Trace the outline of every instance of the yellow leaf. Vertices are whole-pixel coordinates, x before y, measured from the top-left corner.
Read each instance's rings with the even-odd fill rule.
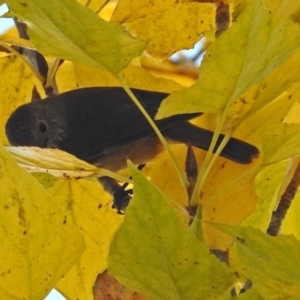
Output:
[[[146,90],[155,91],[165,92],[170,93],[174,91],[180,90],[184,87],[182,85],[177,83],[173,80],[164,78],[157,78],[152,74],[141,67],[130,64],[122,73],[124,78],[129,86]]]
[[[265,4],[269,10],[273,13],[275,12],[276,13],[280,16],[284,17],[288,17],[295,13],[299,8],[300,4],[298,0],[294,1],[276,0],[265,0]]]
[[[117,214],[117,212],[111,208],[111,200],[109,195],[105,193],[98,182],[91,182],[84,180],[64,180],[59,182],[52,188],[47,190],[47,193],[53,197],[65,211],[67,211],[66,215],[71,218],[84,235],[86,249],[81,258],[78,262],[59,283],[57,287],[65,295],[70,299],[93,299],[92,294],[92,287],[98,274],[102,272],[106,269],[107,263],[108,249],[115,231],[123,220],[123,216]]]
[[[72,69],[73,67],[74,76],[76,79],[76,83],[81,87],[105,86],[119,86],[120,84],[116,78],[115,76],[114,76],[110,73],[104,70],[99,69],[76,63],[74,63]]]
[[[67,91],[76,89],[78,88],[78,84],[74,73],[73,63],[66,61],[59,67],[59,68],[56,74],[55,79],[59,93],[62,93]]]
[[[119,175],[108,170],[99,168],[75,157],[75,156],[61,150],[57,149],[30,147],[20,147],[10,146],[6,148],[13,156],[21,166],[31,172],[45,172],[58,177],[67,178],[75,178],[107,176],[114,178],[121,181],[127,181],[127,179]]]
[[[41,88],[41,84],[26,65],[22,62],[16,57],[12,55],[4,57],[0,57],[0,72],[3,76],[0,76],[0,94],[3,95],[1,104],[0,109],[0,129],[1,127],[0,136],[0,140],[2,144],[8,144],[7,139],[4,132],[5,124],[8,118],[15,109],[22,104],[30,101],[33,87],[36,86],[41,94],[45,94]]]
[[[256,189],[263,187],[263,183],[256,185],[255,178],[261,167],[264,157],[264,152],[262,151],[259,158],[255,159],[253,163],[249,165],[240,165],[219,157],[209,175],[201,192],[202,214],[203,221],[206,221],[227,224],[238,225],[251,215],[250,220],[259,220],[258,226],[266,226],[265,220],[269,218],[270,211],[265,206],[271,207],[273,197],[265,199],[266,195],[274,195],[278,188],[278,178],[273,180],[267,191],[263,189],[257,192]],[[294,93],[298,90],[291,89],[279,97],[268,105],[263,107],[243,121],[236,130],[237,137],[259,146],[260,144],[260,135],[264,136],[264,132],[268,126],[282,126],[282,121],[298,97]],[[231,237],[221,232],[209,224],[204,224],[204,227],[198,230],[204,230],[205,241],[211,249],[227,249],[230,245],[232,241]],[[199,169],[205,152],[200,150],[195,152],[198,161]],[[269,151],[276,151],[278,146],[273,147],[274,142],[270,144]],[[257,200],[256,194],[260,196]],[[198,119],[201,121],[202,117]]]
[[[201,76],[196,84],[185,91],[174,93],[163,102],[158,113],[157,118],[163,118],[178,113],[187,113],[200,111],[216,113],[238,101],[251,87],[265,79],[271,72],[280,66],[299,51],[300,30],[298,25],[294,23],[289,19],[284,19],[271,14],[265,10],[263,1],[249,1],[249,4],[230,29],[223,33],[209,49],[206,54],[200,69]],[[294,76],[295,68],[293,68],[293,73],[285,72],[285,80],[292,80]],[[252,98],[249,103],[248,109],[256,102]],[[282,72],[279,77],[282,79]]]
[[[275,69],[263,80],[259,82],[246,91],[240,98],[244,103],[252,103],[252,108],[248,111],[247,115],[254,113],[258,110],[272,101],[277,97],[282,96],[283,93],[287,94],[288,90],[289,98],[285,101],[293,102],[299,93],[299,84],[293,84],[300,81],[300,72],[297,66],[298,62],[300,58],[300,52],[296,52],[288,59]],[[286,75],[283,82],[282,78],[282,74],[288,74]]]
[[[59,176],[65,178],[74,177],[72,178],[89,176],[97,171],[97,167],[91,165],[86,162],[79,159],[72,155],[58,149],[50,149],[34,147],[20,147],[10,146],[6,148],[18,162],[20,164],[26,169],[33,172],[41,172],[43,169],[46,172],[51,174],[51,170],[53,170],[53,175]]]
[[[160,58],[165,58],[179,50],[189,48],[193,48],[194,44],[198,41],[205,31],[211,30],[215,25],[215,12],[216,6],[209,3],[190,3],[186,4],[176,4],[164,11],[161,11],[146,15],[138,19],[133,20],[127,23],[126,26],[141,39],[149,41],[146,50],[152,56]]]
[[[29,49],[34,49],[34,47],[30,41],[20,38],[12,36],[6,35],[0,35],[0,43],[3,42],[14,45]]]
[[[81,234],[71,219],[52,197],[47,196],[39,183],[17,165],[7,152],[0,146],[0,199],[1,203],[0,208],[0,249],[0,266],[1,280],[0,299],[43,299],[55,285],[79,259],[85,247]],[[17,282],[19,288],[15,288]]]
[[[109,23],[100,18],[91,10],[83,6],[75,0],[66,1],[54,0],[50,2],[46,2],[42,0],[25,1],[13,0],[7,0],[9,6],[12,14],[27,22],[29,35],[32,42],[40,52],[46,55],[52,56],[78,62],[92,66],[105,69],[115,74],[119,73],[129,63],[131,59],[139,55],[145,47],[145,43],[131,37],[120,24],[113,23]]]
[[[121,23],[142,17],[147,16],[145,15],[156,13],[154,12],[164,11],[168,9],[174,5],[174,0],[167,0],[163,1],[159,0],[146,0],[142,1],[138,0],[119,0],[115,10],[112,17],[112,21]]]
[[[142,89],[154,91],[169,92],[182,89],[182,86],[172,80],[162,78],[158,78],[154,76],[149,72],[145,70],[139,66],[136,66],[131,63],[122,71],[122,75],[128,85],[128,86],[137,88]],[[119,86],[120,84],[116,79],[116,78],[109,73],[105,71],[78,64],[74,64],[74,74],[76,78],[76,81],[80,87],[103,86]]]
[[[188,195],[186,190],[182,184],[180,184],[177,171],[175,170],[174,165],[169,157],[166,153],[162,153],[164,154],[159,155],[155,160],[151,162],[151,175],[150,179],[152,184],[162,190],[166,196],[167,196],[174,208],[174,209],[181,220],[184,224],[188,224],[189,218],[186,208],[188,205]],[[187,150],[186,146],[182,145],[175,145],[171,147],[172,152],[175,156],[179,164],[182,169],[184,168],[184,161],[186,156]]]
[[[280,233],[282,234],[286,234],[293,235],[299,240],[300,240],[299,216],[300,208],[300,193],[297,193],[294,198],[290,207],[283,221],[282,226]]]
[[[267,163],[272,163],[280,161],[296,156],[300,155],[300,124],[274,124],[272,125],[266,126],[264,132],[262,133],[264,156],[264,161],[267,165]]]
[[[257,200],[255,210],[246,220],[242,222],[243,226],[251,226],[265,232],[268,227],[270,221],[270,217],[271,213],[276,206],[279,198],[280,197],[279,190],[286,175],[288,170],[289,162],[285,161],[265,167],[255,178],[255,187],[257,196]]]

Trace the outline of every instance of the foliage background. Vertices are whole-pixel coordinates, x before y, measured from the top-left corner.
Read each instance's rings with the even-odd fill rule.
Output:
[[[48,174],[38,173],[31,175],[21,169],[2,146],[0,150],[1,179],[0,238],[1,299],[42,299],[54,287],[69,299],[92,299],[96,296],[99,284],[106,287],[101,278],[95,283],[97,275],[106,270],[130,290],[108,290],[108,294],[116,293],[122,299],[138,299],[146,296],[150,299],[230,299],[232,287],[241,285],[249,277],[253,283],[252,289],[237,297],[243,299],[299,299],[299,226],[297,221],[299,203],[297,195],[284,221],[279,238],[265,234],[272,214],[299,161],[299,63],[299,13],[300,1],[227,1],[232,15],[230,27],[215,39],[217,1],[148,1],[120,0],[113,12],[111,2],[96,14],[105,1],[84,1],[6,0],[12,14],[27,23],[30,40],[21,39],[13,32],[0,36],[1,46],[16,45],[36,49],[46,56],[51,70],[55,70],[55,57],[67,60],[56,70],[55,83],[59,92],[86,86],[120,86],[120,78],[132,87],[173,93],[164,101],[157,118],[184,112],[206,112],[196,123],[207,128],[221,130],[259,146],[262,155],[251,164],[241,166],[219,157],[211,166],[203,151],[195,149],[201,181],[200,208],[192,225],[188,227],[189,217],[186,211],[188,196],[168,155],[162,154],[145,170],[148,180],[131,165],[131,173],[134,179],[134,198],[124,217],[116,214],[111,208],[110,198],[94,179],[73,180],[57,179]],[[41,95],[45,96],[43,81],[18,55],[2,52],[0,59],[0,89],[2,94],[0,137],[3,145],[8,145],[3,129],[8,116],[18,105],[30,101],[34,85]],[[199,70],[187,63],[175,65],[166,60],[173,52],[191,47],[205,34],[207,52]],[[230,268],[219,261],[208,249],[229,250]],[[187,149],[183,145],[173,145],[172,149],[182,170]],[[17,281],[19,288],[14,288]]]

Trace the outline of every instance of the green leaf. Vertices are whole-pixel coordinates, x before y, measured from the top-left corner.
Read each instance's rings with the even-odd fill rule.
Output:
[[[265,299],[271,300],[286,299],[300,299],[300,271],[299,267],[300,261],[300,241],[296,240],[294,236],[280,235],[277,237],[272,237],[256,229],[248,227],[234,227],[218,226],[218,228],[222,228],[227,232],[237,237],[236,244],[240,265],[245,275],[253,282],[253,286],[260,295]]]
[[[264,163],[272,163],[280,161],[287,159],[291,157],[300,155],[300,125],[296,124],[273,124],[271,125],[267,125],[262,133],[262,143],[264,154]]]
[[[251,288],[244,293],[243,293],[239,295],[234,299],[238,300],[266,300],[266,298],[263,298],[252,286]],[[226,300],[228,299],[223,299]],[[232,298],[230,299],[232,300]]]
[[[299,219],[300,203],[300,194],[298,193],[297,193],[294,198],[290,207],[286,215],[283,223],[281,229],[281,233],[286,234],[293,234],[299,241],[300,237]]]
[[[145,43],[130,36],[120,24],[106,22],[90,9],[83,6],[75,0],[70,0],[66,1],[56,0],[47,1],[41,0],[6,0],[12,14],[28,23],[28,32],[31,40],[38,50],[44,54],[77,62],[100,68],[104,68],[115,74],[117,74],[127,66],[132,59],[140,54],[145,48]]]
[[[243,222],[243,226],[251,226],[264,231],[266,230],[269,224],[270,220],[270,213],[275,208],[277,199],[278,191],[287,173],[289,161],[286,161],[275,164],[272,164],[266,167],[262,170],[258,174],[255,179],[255,188],[257,196],[256,203],[256,208],[254,212]]]
[[[56,177],[50,174],[41,172],[35,172],[30,174],[43,186],[45,190],[51,187],[60,180]]]
[[[85,248],[84,241],[78,229],[71,220],[52,198],[46,195],[41,185],[29,174],[18,166],[9,154],[0,146],[0,250],[0,273],[1,278],[0,299],[43,299],[47,294],[78,260]]]
[[[147,296],[151,299],[169,300],[180,299],[215,299],[221,296],[234,283],[234,276],[227,267],[213,256],[204,245],[199,242],[179,220],[165,196],[150,183],[144,176],[131,166],[134,183],[134,198],[126,211],[125,220],[117,232],[111,245],[108,263],[109,272],[124,285]]]
[[[245,112],[243,110],[249,110],[255,101],[255,97],[251,98],[246,104],[242,97],[252,86],[266,78],[271,71],[279,67],[293,55],[299,48],[300,31],[299,26],[288,19],[281,18],[266,11],[262,0],[252,0],[247,6],[237,20],[228,31],[224,32],[208,50],[200,69],[200,77],[196,84],[189,89],[181,92],[174,93],[163,102],[158,113],[157,117],[162,118],[179,113],[187,113],[199,111],[213,113],[220,112],[226,105],[235,103],[236,106],[243,106],[241,114]],[[299,70],[295,69],[290,73],[287,68],[285,75],[285,80],[289,80]],[[282,72],[279,74],[282,79]]]

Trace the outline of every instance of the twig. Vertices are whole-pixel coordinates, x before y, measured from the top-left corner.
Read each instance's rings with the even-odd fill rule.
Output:
[[[294,198],[298,188],[300,184],[300,162],[299,162],[297,167],[290,182],[287,187],[285,191],[281,197],[278,205],[276,210],[274,211],[273,211],[271,219],[269,226],[266,233],[272,236],[276,236],[279,234],[281,227],[283,221],[288,210],[289,209]]]

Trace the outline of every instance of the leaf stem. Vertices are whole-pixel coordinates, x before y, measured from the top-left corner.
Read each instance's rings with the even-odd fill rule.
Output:
[[[213,137],[206,155],[200,170],[191,199],[190,204],[190,206],[195,207],[199,206],[198,205],[199,200],[198,199],[207,177],[215,161],[226,144],[230,137],[229,135],[226,135],[222,142],[219,146],[215,154],[213,154],[213,150],[215,147],[224,121],[222,116],[219,116],[218,119],[215,131],[214,132]]]
[[[139,101],[132,92],[120,74],[117,77],[122,86],[126,92],[130,97],[137,107],[138,107],[145,117],[157,135],[164,147],[170,157],[173,164],[184,187],[188,187],[189,184],[187,179],[186,176],[183,171],[181,171],[176,160],[167,143],[163,136],[158,128],[155,123],[144,108],[140,103]]]
[[[46,82],[45,87],[47,88],[52,86],[53,80],[55,76],[59,66],[60,60],[59,58],[54,58],[50,64],[49,66],[49,70],[48,70]]]

